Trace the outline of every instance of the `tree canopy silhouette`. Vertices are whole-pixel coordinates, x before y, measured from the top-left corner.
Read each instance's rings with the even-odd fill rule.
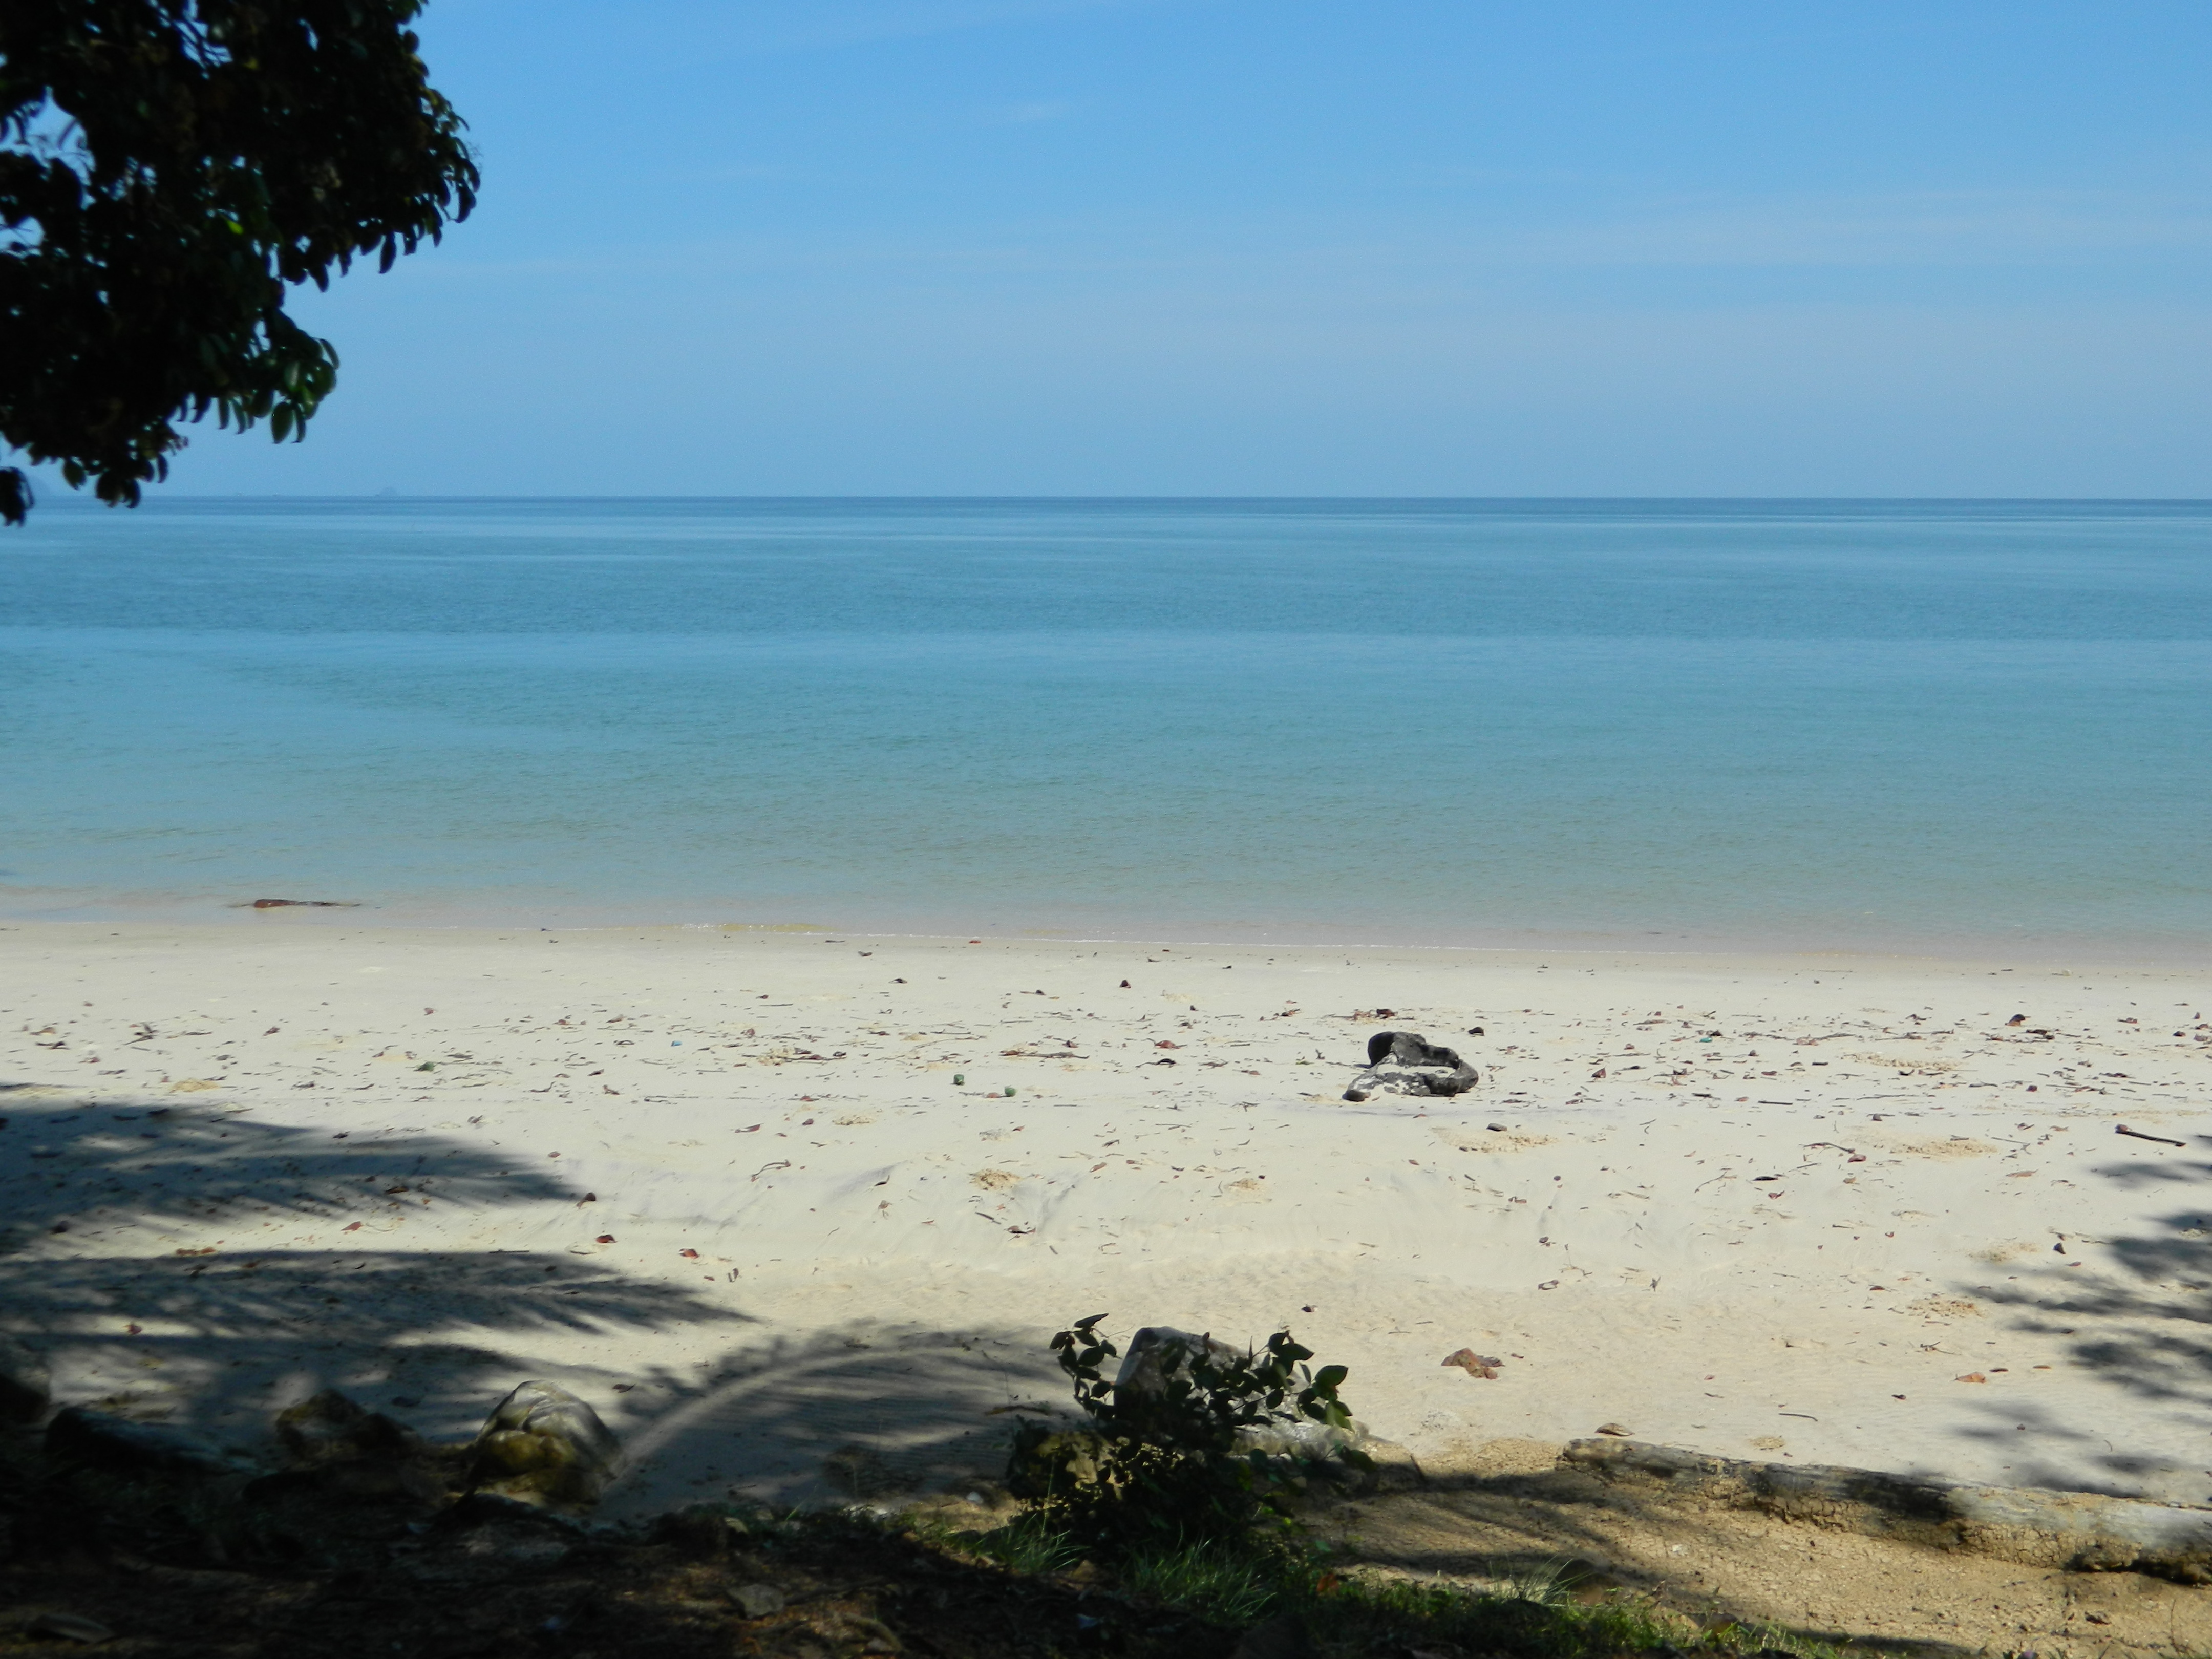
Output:
[[[133,504],[186,441],[178,426],[206,416],[242,429],[266,418],[275,440],[298,435],[336,381],[337,354],[284,313],[288,287],[328,278],[374,252],[383,269],[472,210],[479,179],[458,113],[429,83],[410,25],[422,0],[7,0],[0,8],[0,440],[111,504]],[[24,471],[0,468],[0,518],[20,525],[32,502]]]

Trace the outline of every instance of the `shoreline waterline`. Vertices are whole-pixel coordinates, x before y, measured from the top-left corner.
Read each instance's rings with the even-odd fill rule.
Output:
[[[501,911],[412,911],[362,900],[293,900],[258,908],[252,900],[83,906],[96,914],[58,914],[35,907],[9,907],[7,890],[0,890],[0,934],[59,928],[90,936],[95,929],[173,931],[179,936],[226,936],[258,928],[273,940],[300,930],[361,936],[504,939],[543,933],[589,938],[700,933],[939,945],[1253,951],[1316,957],[1336,952],[1425,961],[1455,956],[1540,967],[1537,957],[1567,963],[1647,963],[1697,967],[1741,963],[2071,973],[2075,971],[2212,971],[2212,940],[2044,940],[2040,938],[1894,938],[1865,940],[1765,936],[1639,936],[1559,929],[1539,935],[1382,937],[1370,929],[1327,929],[1311,925],[1222,927],[1195,922],[1097,931],[1056,927],[905,921],[823,921],[820,915],[750,915],[670,907],[661,915],[599,911],[585,919],[556,907],[525,907]]]
[[[1414,935],[1304,921],[1273,925],[1154,921],[1117,928],[855,915],[841,920],[819,905],[810,914],[697,905],[599,906],[582,912],[568,904],[437,906],[268,895],[283,902],[258,908],[254,899],[66,895],[33,902],[0,885],[0,931],[40,927],[224,929],[244,927],[498,936],[535,930],[604,934],[699,931],[929,942],[1132,946],[1514,957],[1539,957],[1693,962],[1735,959],[1996,967],[2059,971],[2073,968],[2192,970],[2212,968],[2212,939],[2009,937],[1992,934],[1842,939],[1765,933],[1607,932],[1583,929],[1464,931]]]

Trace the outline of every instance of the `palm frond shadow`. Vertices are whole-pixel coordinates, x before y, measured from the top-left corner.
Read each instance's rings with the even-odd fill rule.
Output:
[[[143,1106],[21,1109],[18,1102],[0,1136],[0,1327],[46,1352],[64,1395],[248,1442],[263,1431],[276,1397],[336,1385],[376,1406],[405,1401],[398,1414],[438,1438],[473,1432],[493,1400],[522,1377],[532,1340],[685,1323],[725,1329],[750,1322],[740,1310],[660,1279],[627,1274],[605,1260],[564,1253],[404,1248],[409,1219],[426,1208],[475,1212],[584,1198],[556,1175],[434,1133],[365,1131],[355,1136],[250,1121],[220,1110],[156,1112]]]
[[[740,1349],[688,1376],[666,1366],[640,1373],[628,1437],[634,1468],[608,1500],[612,1513],[650,1513],[690,1501],[732,1496],[781,1506],[968,1490],[994,1482],[1002,1472],[1012,1426],[1023,1414],[1042,1413],[1065,1388],[1038,1332],[993,1327],[952,1330],[856,1322],[833,1331]]]
[[[2066,1253],[2092,1263],[2094,1275],[2056,1264],[2028,1269],[2002,1285],[1971,1287],[1985,1304],[2004,1310],[2016,1330],[2043,1337],[2102,1384],[2195,1421],[2212,1407],[2212,1162],[2179,1159],[2106,1164],[2090,1173],[2124,1188],[2154,1194],[2194,1188],[2203,1195],[2194,1201],[2138,1218],[2136,1231],[2072,1244]],[[2070,1422],[2035,1407],[1990,1404],[1984,1424],[1965,1431],[1968,1438],[2002,1441],[2007,1446],[2067,1448],[2081,1461],[2070,1467],[2029,1450],[2011,1466],[2015,1484],[2135,1495],[2161,1477],[2193,1473],[2198,1462],[2179,1445],[2175,1457],[2116,1447],[2097,1420]],[[2083,1468],[2102,1471],[2104,1479],[2083,1479]]]

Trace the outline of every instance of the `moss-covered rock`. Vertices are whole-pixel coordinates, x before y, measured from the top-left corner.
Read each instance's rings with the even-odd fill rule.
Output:
[[[550,1382],[530,1381],[517,1386],[495,1409],[473,1445],[471,1486],[528,1502],[564,1507],[585,1507],[595,1503],[620,1472],[623,1460],[618,1440],[586,1402]]]

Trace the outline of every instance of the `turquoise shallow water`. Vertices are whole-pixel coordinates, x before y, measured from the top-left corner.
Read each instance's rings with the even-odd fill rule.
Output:
[[[52,500],[0,544],[0,915],[226,916],[225,905],[264,896],[363,900],[385,921],[815,921],[838,927],[1382,943],[1728,945],[2206,955],[2212,944],[2212,504],[1269,501],[164,501],[125,514]]]

